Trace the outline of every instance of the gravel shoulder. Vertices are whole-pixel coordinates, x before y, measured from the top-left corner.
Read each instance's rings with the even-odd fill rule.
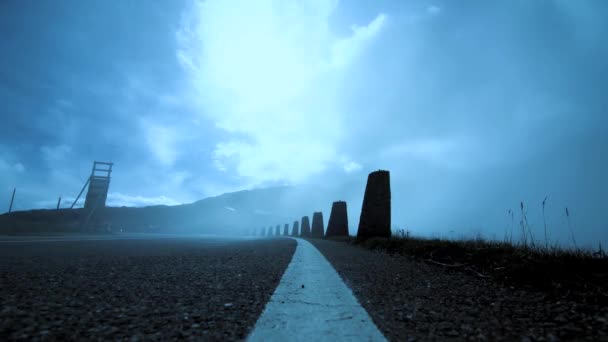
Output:
[[[598,304],[583,303],[566,296],[555,296],[536,290],[499,284],[492,280],[461,272],[445,267],[431,264],[405,256],[393,255],[370,250],[340,242],[312,239],[310,240],[332,264],[388,339],[395,341],[458,340],[495,340],[546,341],[569,340],[608,341],[608,309]]]
[[[243,340],[252,328],[278,283],[295,250],[296,241],[289,239],[214,241],[210,242],[203,239],[158,239],[154,240],[133,240],[58,242],[23,244],[2,244],[0,255],[0,340],[83,340],[122,340],[129,339],[174,340],[178,339],[215,340]]]

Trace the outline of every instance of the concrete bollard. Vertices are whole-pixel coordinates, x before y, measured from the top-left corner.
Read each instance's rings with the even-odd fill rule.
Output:
[[[311,233],[310,229],[310,225],[308,216],[304,216],[301,220],[301,236],[304,237],[310,237]]]
[[[289,234],[289,224],[285,224],[284,227],[283,234],[281,235],[285,236],[288,236]]]
[[[300,235],[299,228],[299,221],[294,221],[292,231],[292,236],[297,237]]]
[[[324,225],[322,212],[314,212],[313,215],[312,223],[311,236],[313,237],[320,238],[324,237]]]
[[[390,181],[390,171],[380,170],[369,174],[365,191],[358,230],[357,239],[364,239],[374,237],[383,237],[387,238],[391,236],[391,204]]]
[[[343,201],[337,201],[333,202],[329,220],[327,230],[325,235],[326,237],[345,236],[349,235],[348,225],[347,208],[347,203]]]

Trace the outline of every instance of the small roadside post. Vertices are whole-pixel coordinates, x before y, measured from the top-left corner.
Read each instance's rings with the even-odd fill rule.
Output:
[[[15,187],[12,193],[11,199],[8,212],[11,213],[12,211],[13,204],[16,191],[16,189]]]

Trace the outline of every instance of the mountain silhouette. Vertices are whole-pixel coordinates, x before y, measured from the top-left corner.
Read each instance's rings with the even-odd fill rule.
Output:
[[[233,192],[207,198],[192,203],[172,206],[161,205],[137,208],[131,207],[110,207],[100,208],[91,213],[82,209],[39,210],[21,211],[0,215],[0,233],[4,234],[80,232],[144,232],[167,233],[242,234],[264,226],[290,223],[312,210],[318,210],[319,203],[330,205],[331,201],[322,190],[312,187],[297,187],[281,186]]]

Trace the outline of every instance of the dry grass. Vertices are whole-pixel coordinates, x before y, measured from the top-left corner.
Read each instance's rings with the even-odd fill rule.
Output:
[[[531,287],[553,294],[572,296],[587,302],[608,304],[608,259],[602,248],[597,251],[588,251],[575,248],[566,249],[555,246],[534,246],[530,243],[513,244],[508,242],[487,241],[482,239],[460,240],[430,239],[414,237],[403,231],[397,236],[387,239],[369,239],[361,242],[350,238],[349,243],[359,245],[368,249],[407,256],[452,270],[465,272],[479,277],[512,285]]]

